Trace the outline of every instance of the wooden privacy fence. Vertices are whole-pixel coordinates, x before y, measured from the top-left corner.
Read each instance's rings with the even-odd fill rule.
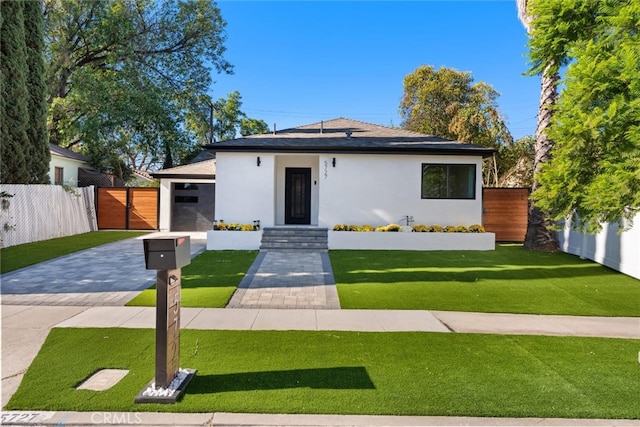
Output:
[[[159,189],[155,188],[138,188],[128,187],[108,188],[98,188],[97,204],[96,202],[98,229],[122,229],[145,230],[154,230],[158,229],[159,210]]]
[[[483,224],[486,231],[495,233],[496,241],[519,242],[524,241],[527,228],[528,214],[528,206],[529,188],[483,188]]]

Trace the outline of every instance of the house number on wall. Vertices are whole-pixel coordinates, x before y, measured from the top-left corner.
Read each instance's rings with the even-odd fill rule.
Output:
[[[328,171],[328,162],[326,159],[324,162],[324,177],[325,181],[327,179]]]

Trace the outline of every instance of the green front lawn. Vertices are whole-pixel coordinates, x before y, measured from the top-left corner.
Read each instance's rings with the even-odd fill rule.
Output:
[[[457,311],[612,316],[640,316],[640,281],[590,261],[566,254],[526,251],[519,245],[498,245],[494,251],[329,251],[342,309],[411,309]]]
[[[230,251],[206,251],[194,258],[189,265],[182,269],[181,307],[196,307],[221,308],[225,307],[232,295],[256,257],[258,251]],[[125,305],[131,306],[156,306],[156,290],[153,286],[145,290]]]
[[[79,251],[112,242],[137,237],[147,234],[149,232],[115,231],[98,231],[24,244],[1,249],[0,273],[4,273]]]
[[[267,413],[441,415],[500,417],[640,418],[640,367],[637,361],[640,340],[434,333],[376,333],[301,331],[210,331],[184,330],[181,334],[181,367],[198,369],[184,398],[175,405],[134,404],[133,399],[154,376],[154,329],[74,329],[53,329],[25,376],[19,388],[6,407],[12,410],[225,412]],[[129,369],[129,374],[113,388],[100,392],[74,389],[80,382],[101,368]]]

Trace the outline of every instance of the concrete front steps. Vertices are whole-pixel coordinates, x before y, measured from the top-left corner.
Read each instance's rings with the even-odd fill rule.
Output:
[[[328,229],[324,228],[299,226],[287,226],[283,227],[264,227],[263,232],[260,250],[305,250],[324,251],[328,250]]]

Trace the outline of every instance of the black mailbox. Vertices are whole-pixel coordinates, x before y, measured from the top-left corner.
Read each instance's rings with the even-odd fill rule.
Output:
[[[146,269],[164,270],[173,269],[178,269],[189,264],[191,260],[190,253],[190,236],[181,236],[179,237],[168,237],[144,239],[144,249]]]

